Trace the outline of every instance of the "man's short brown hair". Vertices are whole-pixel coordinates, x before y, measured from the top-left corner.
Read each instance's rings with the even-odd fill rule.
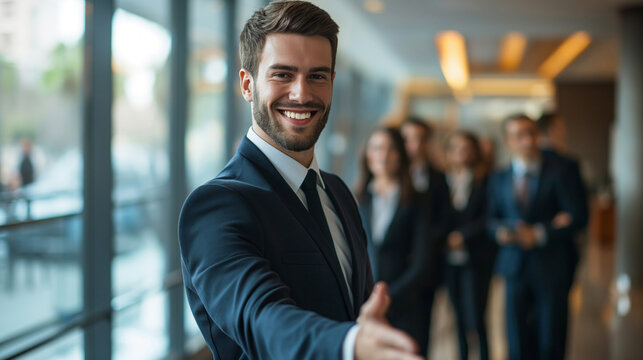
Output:
[[[503,137],[506,137],[507,133],[507,128],[509,124],[510,123],[514,121],[519,121],[526,120],[531,122],[535,124],[534,120],[525,114],[523,113],[517,113],[506,117],[502,122],[501,127],[501,129]]]
[[[332,56],[332,71],[334,71],[337,48],[337,35],[339,28],[328,13],[315,5],[305,1],[276,1],[255,12],[246,23],[240,37],[240,54],[241,66],[249,71],[255,77],[266,37],[273,33],[289,33],[310,36],[323,36],[330,41]]]

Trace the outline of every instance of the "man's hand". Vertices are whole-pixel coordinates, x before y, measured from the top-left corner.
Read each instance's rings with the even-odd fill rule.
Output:
[[[556,214],[556,215],[552,220],[552,226],[556,229],[562,228],[570,225],[572,221],[572,215],[567,212],[560,212]]]
[[[385,316],[391,301],[388,292],[387,284],[379,281],[375,286],[371,295],[367,301],[361,308],[359,317],[357,321],[360,327],[356,338],[355,347],[355,360],[421,360],[424,359],[417,354],[418,350],[418,346],[412,338],[403,332],[392,327],[388,323]]]
[[[518,242],[522,248],[526,250],[530,250],[534,248],[536,244],[536,232],[534,226],[527,224],[519,222],[516,226],[515,231]]]
[[[514,240],[512,232],[508,229],[504,227],[499,227],[496,232],[496,237],[498,244],[503,245],[510,245],[514,243]]]
[[[450,250],[459,250],[463,248],[464,248],[464,239],[462,233],[458,231],[453,231],[448,235],[447,242],[448,246]]]

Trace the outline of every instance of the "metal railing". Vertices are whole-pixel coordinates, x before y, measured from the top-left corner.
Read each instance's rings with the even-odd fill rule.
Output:
[[[177,287],[183,286],[182,278],[180,270],[176,270],[166,275],[161,285],[132,293],[124,294],[113,299],[110,308],[90,314],[79,312],[73,315],[70,321],[53,320],[33,327],[0,341],[0,348],[34,336],[35,333],[45,333],[59,327],[54,333],[8,354],[4,359],[9,360],[16,359],[56,340],[62,337],[73,330],[83,329],[98,322],[112,317],[115,313],[123,311],[143,302],[148,297],[166,292]]]

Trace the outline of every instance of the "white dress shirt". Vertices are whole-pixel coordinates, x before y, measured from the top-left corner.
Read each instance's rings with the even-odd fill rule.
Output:
[[[473,180],[473,171],[466,169],[460,172],[450,172],[446,174],[446,179],[448,183],[453,206],[455,209],[460,211],[466,208],[471,192]]]
[[[427,191],[429,187],[430,183],[429,172],[425,165],[420,167],[412,168],[411,171],[411,176],[414,187],[416,191],[421,192]]]
[[[446,179],[449,187],[453,208],[459,211],[464,210],[468,204],[469,198],[471,193],[473,180],[473,172],[467,169],[458,173],[452,172],[446,174]],[[447,260],[450,265],[463,265],[469,260],[469,254],[465,246],[461,249],[448,251]]]
[[[372,195],[372,204],[371,223],[372,239],[375,244],[381,244],[392,221],[399,204],[400,194],[400,189],[398,184],[387,194],[380,194],[375,190],[372,181],[369,185],[369,190]]]
[[[513,176],[513,185],[515,191],[521,187],[527,186],[527,188],[522,190],[529,192],[529,187],[532,187],[525,181],[538,181],[538,176],[541,170],[542,162],[540,159],[530,162],[523,161],[517,158],[513,158],[511,163]],[[543,247],[547,241],[547,236],[543,223],[538,223],[534,225],[536,236],[536,244]],[[528,175],[530,179],[526,179]]]
[[[322,207],[327,220],[334,246],[344,277],[347,286],[349,299],[352,305],[354,301],[351,289],[352,279],[352,265],[350,248],[347,242],[341,221],[328,195],[325,190],[325,186],[315,156],[308,169],[289,156],[274,147],[256,134],[251,126],[246,135],[249,140],[258,147],[276,169],[307,209],[308,207],[305,195],[301,187],[309,169],[313,169],[317,174],[317,189]],[[358,325],[354,325],[344,338],[343,349],[343,360],[352,360],[354,356],[354,347],[358,329]]]

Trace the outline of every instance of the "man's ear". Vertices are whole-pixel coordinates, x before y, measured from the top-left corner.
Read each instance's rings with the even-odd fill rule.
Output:
[[[242,95],[247,102],[251,103],[253,98],[252,93],[254,88],[253,79],[251,74],[249,70],[243,68],[239,71],[240,83],[240,87]]]

